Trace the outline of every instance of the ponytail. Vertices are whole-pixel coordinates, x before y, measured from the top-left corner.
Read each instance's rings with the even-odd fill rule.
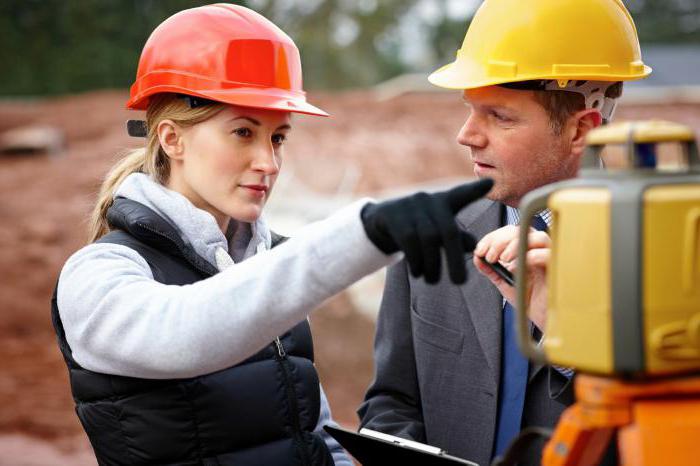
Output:
[[[143,172],[146,158],[146,148],[140,148],[131,151],[124,156],[107,174],[101,186],[97,201],[92,213],[90,220],[88,242],[92,243],[109,232],[110,229],[106,218],[108,209],[112,205],[115,191],[128,175],[134,173]]]
[[[188,127],[206,120],[220,112],[225,106],[221,104],[208,105],[201,107],[192,108],[182,99],[173,94],[159,94],[152,97],[149,104],[146,117],[146,123],[148,132],[146,146],[129,152],[108,172],[100,188],[97,201],[89,221],[89,243],[94,242],[109,232],[111,228],[107,220],[107,212],[113,203],[115,192],[125,179],[133,173],[144,173],[150,176],[157,182],[164,185],[167,183],[170,171],[170,160],[161,148],[156,129],[161,120],[168,119],[183,127]]]

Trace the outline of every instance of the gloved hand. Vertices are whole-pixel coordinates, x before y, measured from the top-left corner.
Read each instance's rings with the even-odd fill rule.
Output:
[[[478,181],[461,185],[446,191],[430,194],[422,192],[397,199],[378,203],[369,203],[362,209],[361,214],[364,228],[370,240],[384,253],[389,254],[402,250],[409,265],[411,274],[415,277],[424,276],[427,283],[438,283],[441,273],[441,248],[445,248],[449,275],[452,283],[461,284],[466,281],[465,253],[474,249],[476,242],[471,235],[458,229],[454,216],[467,205],[485,195],[493,185],[493,179],[483,179]]]

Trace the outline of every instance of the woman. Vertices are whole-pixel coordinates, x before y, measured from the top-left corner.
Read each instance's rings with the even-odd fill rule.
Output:
[[[290,112],[327,115],[304,100],[298,51],[289,37],[259,14],[239,6],[218,4],[182,11],[158,26],[144,47],[128,107],[147,110],[146,123],[130,124],[130,133],[147,136],[146,148],[130,153],[112,169],[104,182],[92,220],[91,243],[71,256],[63,268],[52,303],[52,315],[62,353],[68,366],[76,411],[101,464],[331,465],[351,463],[340,447],[320,428],[332,419],[313,364],[312,342],[306,316],[319,303],[363,276],[397,260],[396,252],[403,249],[416,274],[435,281],[442,246],[450,255],[451,278],[460,278],[454,270],[464,266],[464,241],[452,220],[455,212],[490,189],[489,182],[462,186],[444,193],[418,195],[379,204],[359,202],[307,228],[288,241],[269,230],[261,215],[283,160],[285,138],[291,130]]]

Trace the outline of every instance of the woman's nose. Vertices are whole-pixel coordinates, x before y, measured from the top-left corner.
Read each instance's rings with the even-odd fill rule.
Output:
[[[256,154],[252,163],[253,170],[257,171],[269,176],[273,176],[278,174],[280,168],[274,146],[271,143],[269,146],[265,145],[265,147],[260,147],[256,150]]]
[[[487,138],[483,131],[480,128],[478,124],[477,119],[473,113],[467,119],[457,135],[457,142],[462,145],[469,147],[482,148],[487,145]]]

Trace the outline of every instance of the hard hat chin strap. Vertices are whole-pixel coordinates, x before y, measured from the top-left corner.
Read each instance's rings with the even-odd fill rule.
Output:
[[[565,80],[547,80],[543,90],[548,91],[566,91],[578,93],[584,96],[586,109],[596,109],[601,113],[604,123],[611,121],[617,106],[617,99],[606,97],[606,92],[611,86],[616,84],[616,82],[601,81]]]
[[[129,136],[134,137],[141,137],[145,138],[148,134],[146,121],[142,120],[135,120],[129,119],[131,120],[127,120],[127,132]]]
[[[148,131],[146,121],[142,120],[127,120],[127,133],[132,137],[147,137]],[[211,100],[184,94],[177,94],[177,97],[183,99],[191,109],[218,103],[212,100]]]
[[[192,109],[204,106],[212,105],[218,103],[212,100],[185,94],[177,94],[177,96],[185,101]]]

